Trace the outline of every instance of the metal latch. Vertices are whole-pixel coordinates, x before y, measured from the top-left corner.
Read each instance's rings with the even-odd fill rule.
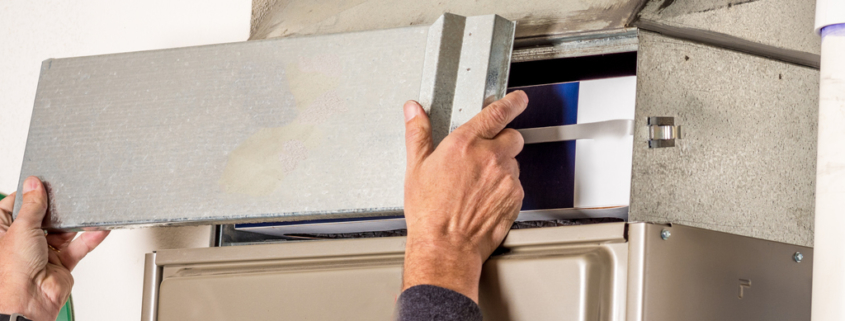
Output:
[[[649,135],[649,148],[675,147],[675,139],[680,139],[680,126],[674,126],[674,117],[648,117]]]

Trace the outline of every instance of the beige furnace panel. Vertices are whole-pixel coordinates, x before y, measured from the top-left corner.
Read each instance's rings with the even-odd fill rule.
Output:
[[[280,244],[187,250],[162,251],[156,254],[156,263],[162,267],[157,320],[391,320],[395,300],[400,293],[404,237],[321,241]],[[480,303],[486,320],[624,320],[627,248],[624,238],[624,222],[586,226],[546,228],[512,231],[504,245],[508,252],[493,258],[486,263],[482,277]]]

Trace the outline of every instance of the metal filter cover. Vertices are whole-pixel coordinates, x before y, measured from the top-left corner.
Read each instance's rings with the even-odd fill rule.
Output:
[[[441,138],[480,111],[482,107],[505,94],[515,24],[495,15],[468,17],[446,14],[430,26],[308,37],[279,39],[89,57],[47,60],[43,62],[18,190],[27,176],[36,175],[46,183],[52,208],[44,227],[64,230],[107,228],[144,224],[155,225],[224,222],[245,222],[392,215],[402,212],[405,162],[403,102],[417,98],[431,114],[436,135]],[[15,216],[22,201],[19,192]]]

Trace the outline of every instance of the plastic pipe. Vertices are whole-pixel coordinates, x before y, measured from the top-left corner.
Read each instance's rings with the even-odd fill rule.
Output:
[[[820,96],[816,196],[815,230],[814,243],[812,307],[812,321],[845,320],[845,0],[818,0],[816,8],[816,31],[821,33],[822,39],[820,79]]]

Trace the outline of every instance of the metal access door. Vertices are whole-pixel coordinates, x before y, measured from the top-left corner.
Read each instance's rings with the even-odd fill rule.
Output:
[[[409,99],[418,99],[431,114],[435,136],[441,138],[505,93],[515,24],[495,15],[468,17],[446,14],[432,25],[332,35],[258,41],[90,57],[46,60],[42,67],[21,176],[38,175],[47,184],[52,207],[46,227],[65,230],[118,227],[126,225],[261,221],[269,218],[286,219],[353,217],[363,212],[369,216],[401,215],[405,158],[402,104]]]
[[[585,225],[511,230],[500,251],[484,264],[480,287],[480,303],[485,320],[696,321],[809,320],[813,250],[809,248],[684,226],[641,223],[601,223]],[[379,238],[289,242],[265,245],[248,245],[201,249],[166,250],[147,255],[142,321],[197,320],[390,320],[400,291],[405,237]]]
[[[405,237],[389,237],[385,238],[290,242],[283,244],[239,246],[216,248],[161,251],[147,256],[143,321],[196,320],[390,320],[400,291]],[[625,293],[627,273],[627,246],[624,237],[626,223],[609,223],[584,226],[512,230],[503,246],[509,251],[491,259],[485,264],[481,282],[480,299],[485,320],[588,320],[625,321]]]

